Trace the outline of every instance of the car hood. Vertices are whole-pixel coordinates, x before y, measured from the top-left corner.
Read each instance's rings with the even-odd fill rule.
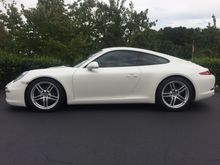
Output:
[[[65,66],[57,66],[55,67],[51,67],[43,69],[40,69],[30,70],[28,74],[30,78],[36,78],[45,76],[46,77],[54,77],[61,76],[70,75],[74,73],[77,69],[77,68]]]
[[[30,70],[30,72],[45,72],[43,73],[48,72],[54,72],[52,71],[59,72],[63,72],[64,74],[64,71],[72,70],[70,71],[74,70],[78,69],[77,68],[66,66],[54,66],[56,67],[52,67],[40,69]]]
[[[57,66],[53,67],[45,68],[47,69],[58,69],[67,68],[71,68],[73,67],[65,66]]]

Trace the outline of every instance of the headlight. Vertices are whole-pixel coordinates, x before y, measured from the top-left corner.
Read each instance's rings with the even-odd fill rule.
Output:
[[[24,72],[16,78],[13,82],[15,82],[19,80],[25,76],[28,72],[29,71],[25,72]]]

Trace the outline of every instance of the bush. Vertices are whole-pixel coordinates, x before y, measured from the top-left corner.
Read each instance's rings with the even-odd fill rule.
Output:
[[[220,84],[220,58],[206,57],[197,57],[195,58],[194,58],[193,62],[194,62],[200,65],[210,69],[213,71],[216,77],[216,82],[219,86]]]
[[[12,80],[17,76],[23,72],[29,70],[34,69],[45,68],[53,66],[64,65],[65,63],[64,61],[50,57],[44,56],[34,56],[30,57],[18,55],[10,54],[8,54],[4,52],[0,52],[0,86],[1,88],[5,86],[6,84]]]

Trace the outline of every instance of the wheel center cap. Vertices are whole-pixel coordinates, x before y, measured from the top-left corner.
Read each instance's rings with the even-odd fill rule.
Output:
[[[177,97],[178,93],[177,91],[173,91],[172,93],[175,97],[176,95]]]
[[[45,97],[47,97],[49,94],[46,92],[44,92],[43,95]]]

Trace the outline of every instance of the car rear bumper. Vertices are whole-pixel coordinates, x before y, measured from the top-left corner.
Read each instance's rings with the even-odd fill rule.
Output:
[[[208,98],[214,95],[215,93],[215,87],[216,89],[215,82],[215,76],[211,75],[205,75],[207,76],[201,75],[196,78],[196,80],[194,80],[195,86],[196,95],[195,96],[195,101],[198,101],[203,99]]]

